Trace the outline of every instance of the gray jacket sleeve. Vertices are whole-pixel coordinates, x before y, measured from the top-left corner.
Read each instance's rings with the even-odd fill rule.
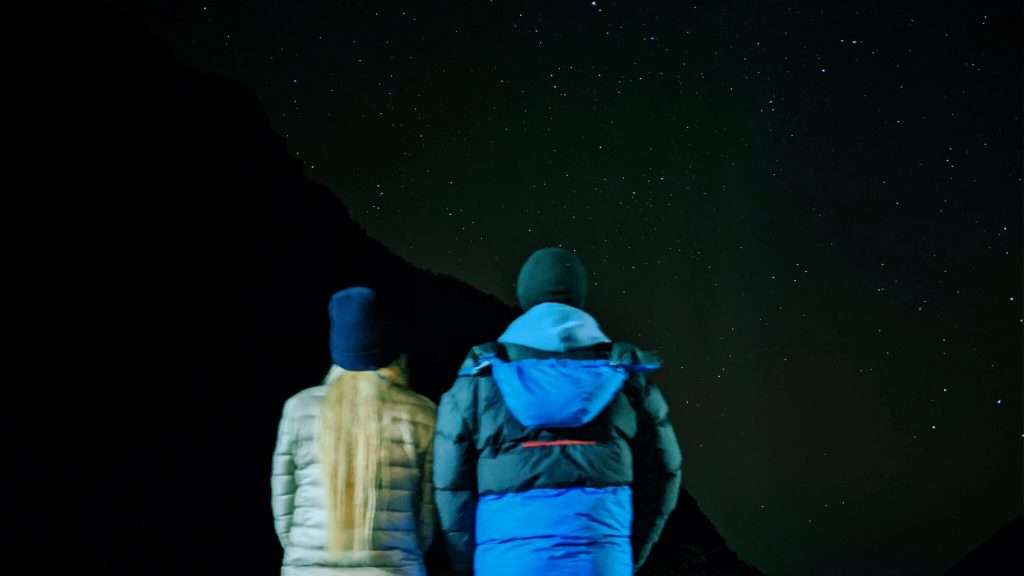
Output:
[[[669,415],[668,407],[658,387],[641,375],[636,392],[636,402],[638,426],[634,447],[634,517],[633,536],[634,566],[638,569],[643,564],[660,535],[669,516],[676,506],[681,485],[682,454]]]
[[[290,399],[285,405],[279,425],[276,444],[273,456],[271,484],[272,507],[275,529],[282,547],[287,547],[292,523],[296,485],[294,476],[295,464],[293,455],[294,437],[291,409],[293,403]]]
[[[438,413],[434,445],[434,483],[438,515],[452,569],[459,576],[472,574],[473,567],[476,507],[477,503],[476,455],[472,422],[473,377],[459,377],[453,386],[442,398]],[[472,359],[475,355],[471,354],[464,364],[464,368],[473,364]]]

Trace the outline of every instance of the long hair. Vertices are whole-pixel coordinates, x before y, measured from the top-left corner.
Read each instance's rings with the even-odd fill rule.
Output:
[[[348,371],[336,365],[332,366],[325,379],[328,390],[321,406],[319,453],[327,506],[327,549],[331,552],[371,549],[378,491],[388,487],[388,452],[383,435],[383,401],[391,385],[406,385],[405,355],[389,366],[375,371]]]

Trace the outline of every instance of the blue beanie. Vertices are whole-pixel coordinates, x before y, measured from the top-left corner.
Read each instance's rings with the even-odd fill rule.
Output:
[[[581,259],[567,250],[560,248],[550,247],[535,251],[526,261],[520,271],[517,282],[517,298],[522,309],[526,310],[540,303],[547,302],[558,302],[582,309],[586,301],[588,286],[587,274]]]
[[[401,343],[396,324],[382,308],[378,296],[373,290],[363,287],[353,287],[335,293],[329,302],[330,330],[330,351],[333,362],[346,370],[355,371],[363,371],[374,370],[391,364],[401,353]]]

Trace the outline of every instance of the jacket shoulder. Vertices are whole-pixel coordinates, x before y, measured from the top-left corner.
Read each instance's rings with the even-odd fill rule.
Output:
[[[486,362],[487,357],[497,355],[500,350],[498,343],[494,342],[489,342],[474,346],[468,351],[466,356],[459,369],[458,374],[458,378],[476,376],[482,374],[487,367]]]
[[[660,364],[660,357],[653,351],[644,349],[630,342],[618,341],[612,344],[610,355],[610,359],[612,363],[623,364]]]
[[[442,396],[438,419],[443,420],[456,421],[460,420],[473,421],[470,415],[477,403],[476,398],[478,394],[480,381],[490,376],[488,357],[498,354],[500,349],[499,345],[495,341],[474,346],[468,351],[452,386]]]
[[[284,409],[285,416],[295,417],[318,410],[321,402],[326,394],[326,386],[322,385],[318,385],[301,390],[292,396],[285,402]]]
[[[648,394],[651,383],[651,372],[655,371],[660,367],[661,361],[657,354],[628,342],[614,342],[608,359],[614,364],[624,364],[649,367],[644,370],[632,371],[630,376],[626,382],[625,389],[628,396],[635,400],[640,400]]]
[[[420,394],[408,389],[403,388],[396,391],[397,393],[393,399],[393,404],[401,410],[409,419],[422,424],[433,425],[436,420],[437,406],[432,400]]]

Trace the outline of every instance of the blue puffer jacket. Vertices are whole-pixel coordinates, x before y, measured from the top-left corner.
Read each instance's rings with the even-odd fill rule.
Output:
[[[611,343],[588,313],[566,305],[546,302],[530,309],[510,325],[498,342],[475,347],[470,352],[453,387],[442,397],[436,430],[434,476],[438,514],[456,573],[483,576],[571,575],[576,576],[629,576],[643,562],[675,504],[681,480],[681,455],[662,394],[646,375],[659,367],[656,358],[626,343]]]

